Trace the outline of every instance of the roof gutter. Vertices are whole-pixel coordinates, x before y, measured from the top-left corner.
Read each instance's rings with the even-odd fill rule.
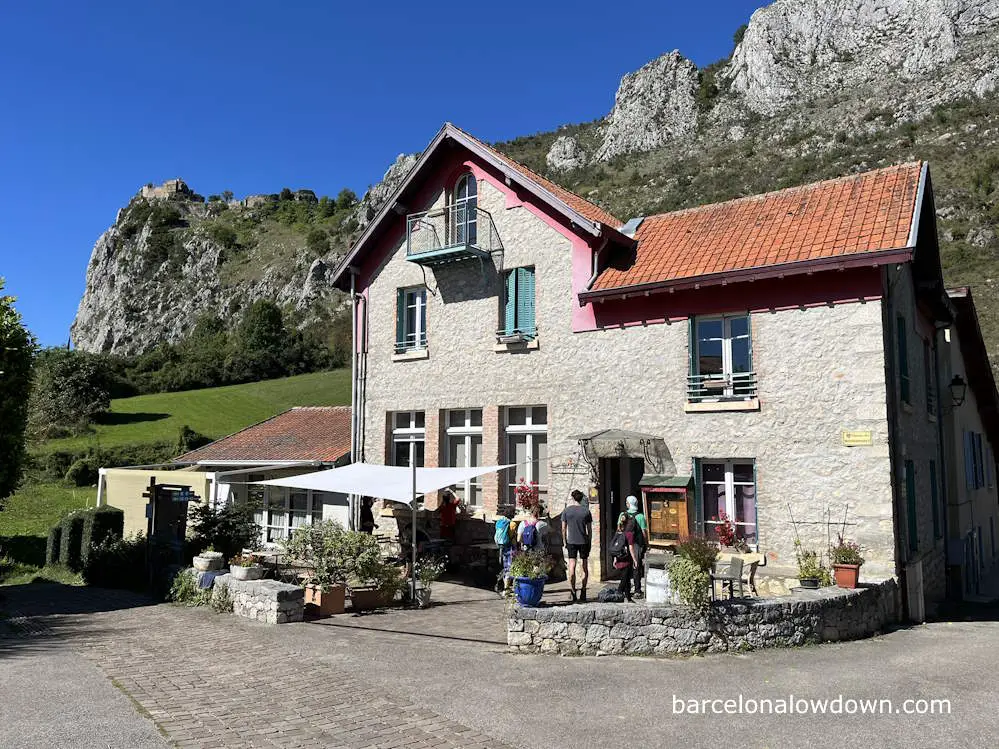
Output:
[[[654,293],[671,292],[741,282],[749,282],[795,275],[808,275],[818,272],[868,266],[875,267],[888,264],[908,262],[912,259],[913,247],[895,249],[844,256],[786,263],[776,265],[728,271],[678,279],[670,279],[628,286],[579,292],[579,304],[647,295]]]
[[[918,230],[923,206],[928,174],[928,162],[923,162],[921,169],[911,225],[907,243],[908,247],[913,248],[917,245]]]
[[[197,461],[197,466],[219,466],[223,467],[240,466],[245,466],[250,468],[271,467],[275,468],[294,467],[313,467],[336,462],[334,461],[310,460],[285,461],[263,460],[250,461],[252,460],[208,460]]]

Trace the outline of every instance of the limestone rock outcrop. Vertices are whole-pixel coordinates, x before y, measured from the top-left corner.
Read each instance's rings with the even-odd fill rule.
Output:
[[[607,160],[619,154],[651,150],[691,135],[697,127],[698,116],[696,95],[699,81],[698,69],[694,63],[686,59],[677,50],[653,60],[634,73],[624,76],[615,97],[615,106],[607,118],[603,140],[595,155],[596,160]]]
[[[560,135],[554,142],[546,156],[546,162],[550,170],[558,172],[566,172],[585,166],[587,162],[587,155],[575,137],[567,135]]]
[[[754,13],[723,77],[750,110],[770,116],[798,101],[809,101],[828,94],[855,92],[859,86],[880,92],[888,105],[904,99],[925,100],[945,94],[951,98],[989,89],[988,83],[980,84],[982,78],[993,74],[999,59],[995,37],[983,39],[983,32],[994,30],[999,22],[999,0],[778,0]],[[920,89],[913,89],[907,83],[921,81]],[[953,63],[960,63],[950,71],[943,70]]]

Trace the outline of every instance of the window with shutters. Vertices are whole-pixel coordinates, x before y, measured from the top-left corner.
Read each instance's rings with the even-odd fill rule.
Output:
[[[401,288],[397,290],[397,308],[395,354],[424,350],[427,346],[426,321],[426,287]]]
[[[757,527],[757,505],[755,460],[719,460],[697,459],[695,474],[697,485],[698,518],[702,518],[705,535],[712,540],[717,540],[717,528],[724,523],[726,518],[733,524],[737,537],[752,545],[758,544]]]
[[[522,340],[533,340],[537,335],[535,316],[535,269],[531,267],[519,267],[507,271],[504,275],[503,301],[501,327],[497,334],[499,341]]]

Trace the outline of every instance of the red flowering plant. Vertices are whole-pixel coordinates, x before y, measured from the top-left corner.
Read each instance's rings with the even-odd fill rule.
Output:
[[[539,488],[537,482],[528,482],[522,477],[518,479],[518,483],[514,490],[515,498],[517,506],[529,514],[536,508],[540,508],[541,502],[540,503]]]
[[[719,524],[714,527],[717,534],[720,545],[724,547],[732,547],[736,545],[736,530],[734,525],[725,511],[720,511],[718,518]]]

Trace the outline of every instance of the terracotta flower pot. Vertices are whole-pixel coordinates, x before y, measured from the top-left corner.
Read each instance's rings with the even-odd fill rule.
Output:
[[[371,610],[386,606],[390,603],[390,595],[381,589],[373,588],[352,588],[350,594],[353,610],[358,611]]]
[[[858,582],[860,565],[846,564],[832,564],[836,583],[838,587],[849,589],[853,589],[857,587]]]
[[[305,588],[305,603],[316,607],[320,616],[324,617],[345,612],[345,595],[346,589],[344,585],[338,584],[327,590],[323,590],[318,586],[308,584]]]

